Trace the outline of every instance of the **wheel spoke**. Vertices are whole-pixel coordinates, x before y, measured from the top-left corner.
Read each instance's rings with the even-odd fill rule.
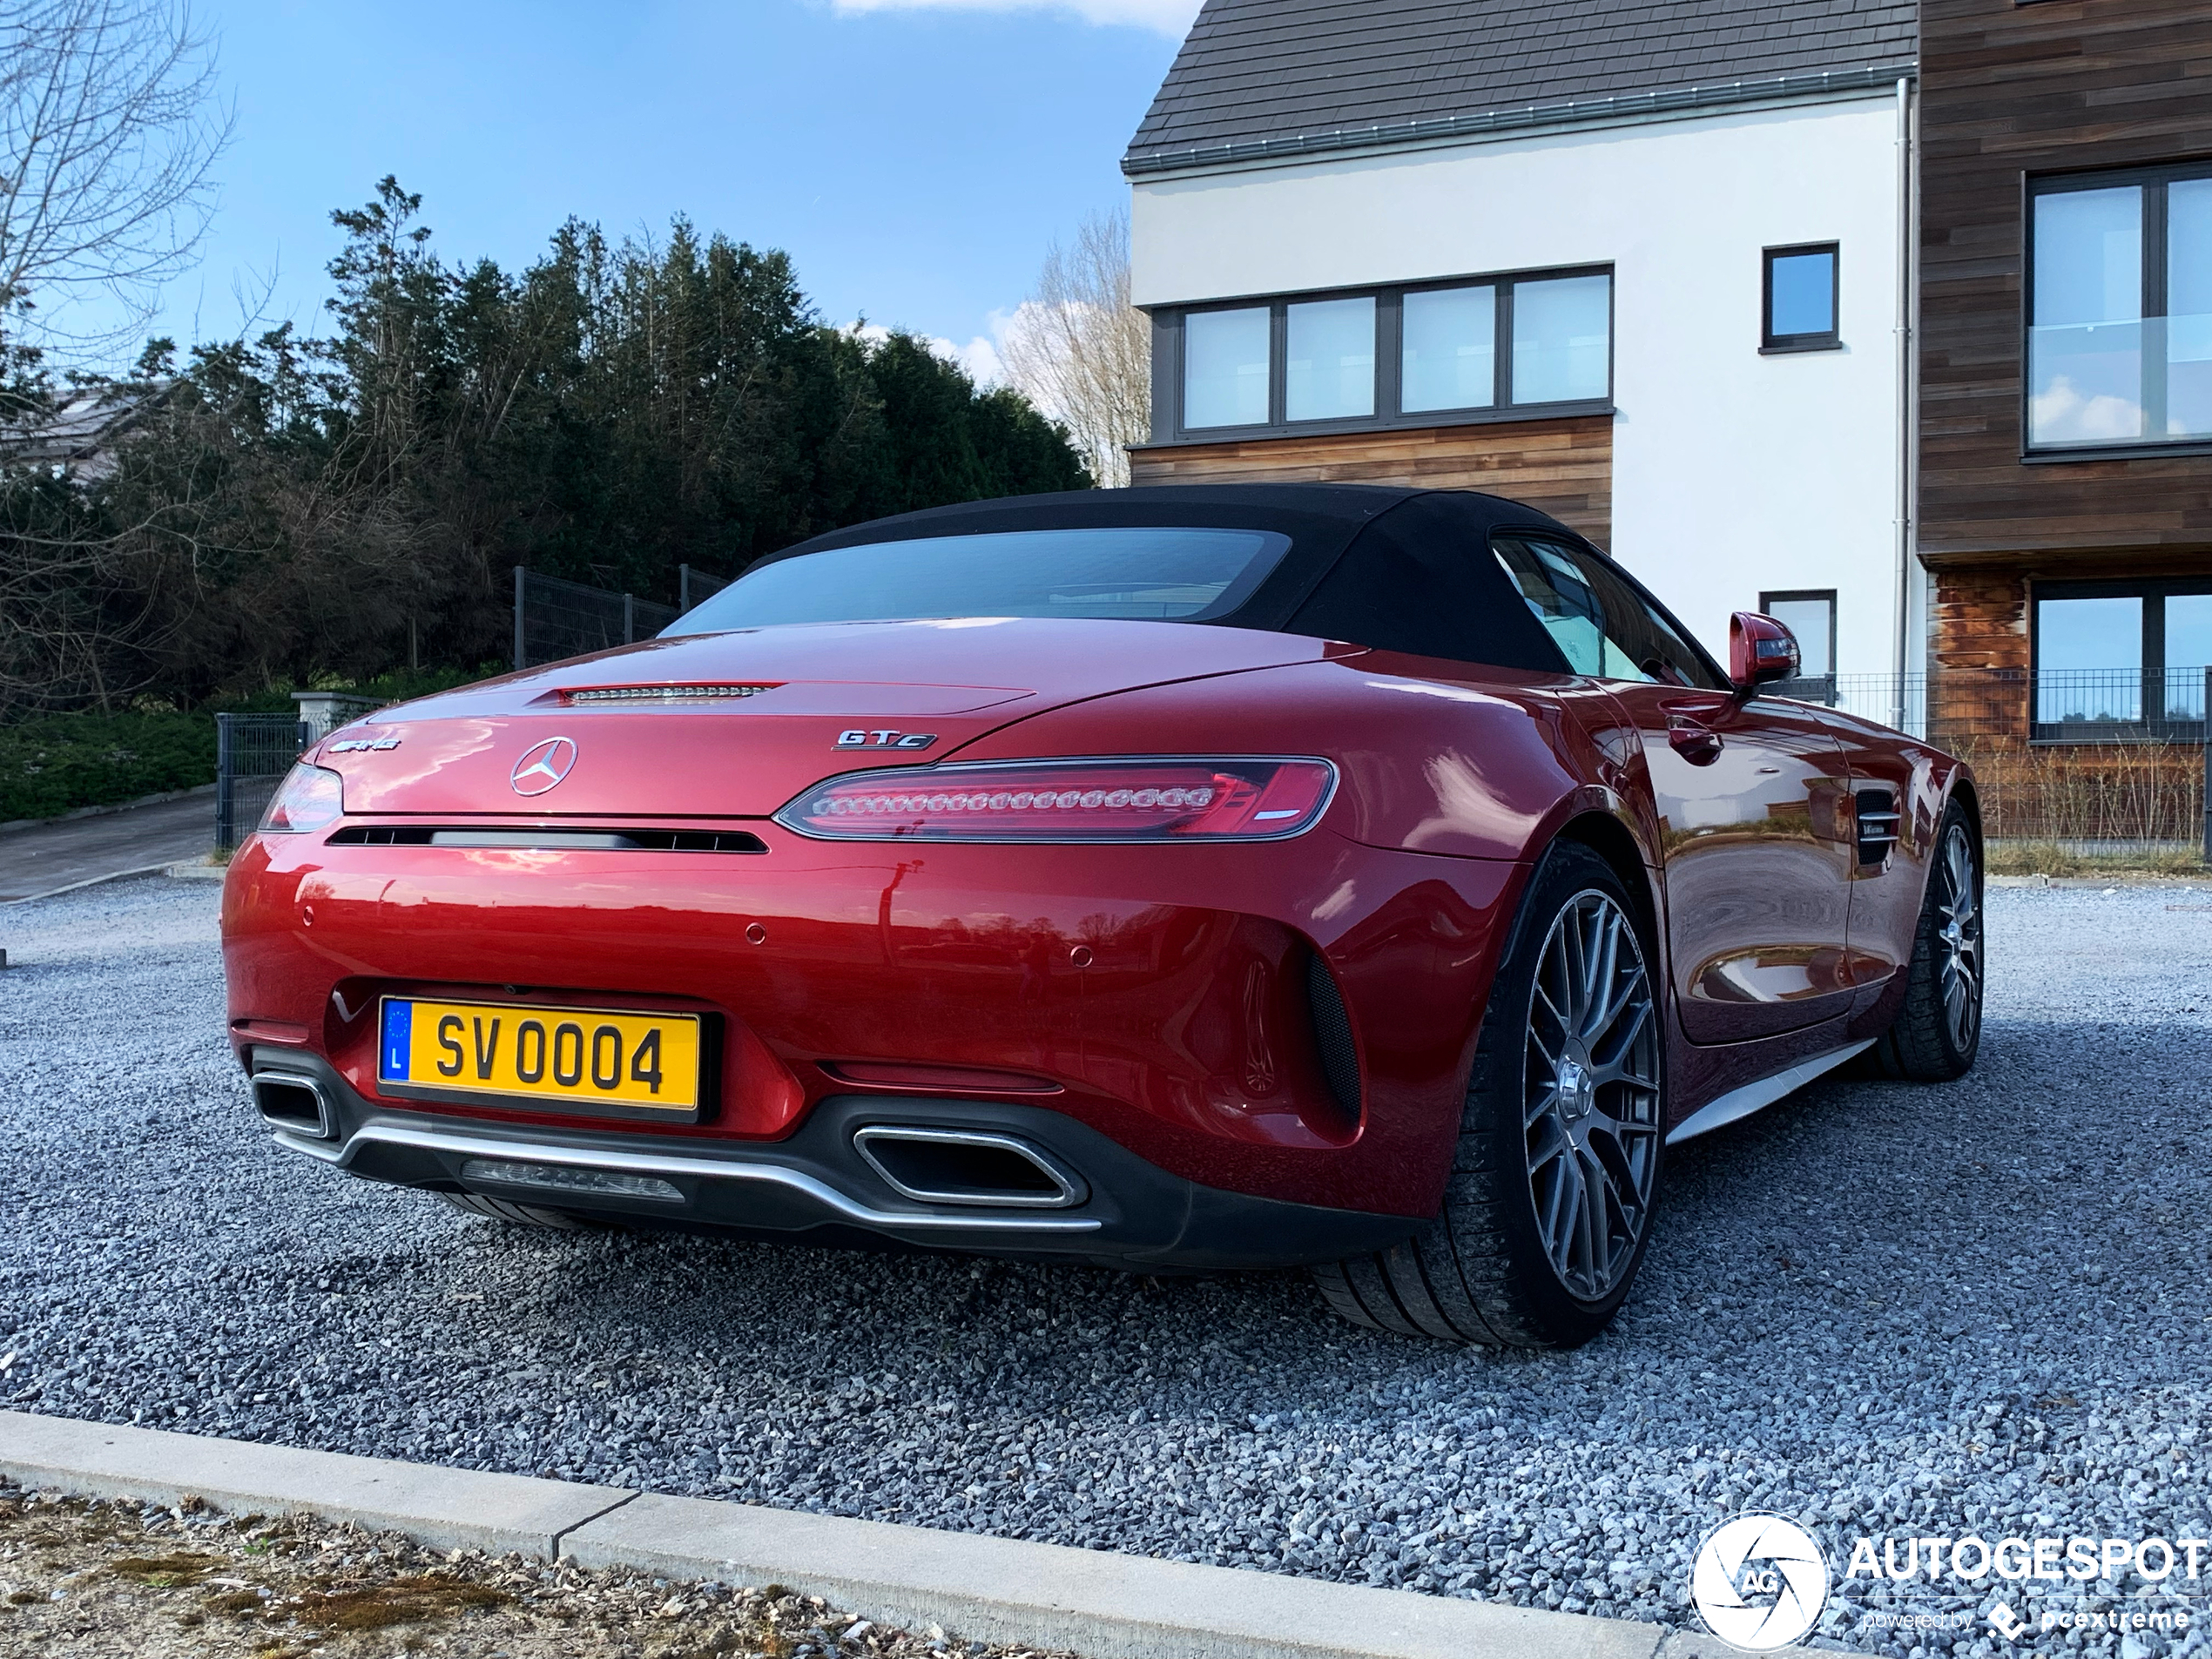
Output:
[[[1609,1238],[1610,1230],[1605,1205],[1606,1185],[1601,1170],[1593,1170],[1594,1161],[1587,1157],[1576,1159],[1583,1197],[1581,1213],[1581,1251],[1593,1289],[1608,1285],[1611,1279]]]
[[[1650,1212],[1651,1189],[1659,1159],[1662,1088],[1659,1023],[1653,988],[1635,927],[1617,900],[1602,890],[1581,892],[1555,914],[1538,956],[1523,1055],[1525,1152],[1531,1200],[1539,1236],[1561,1285],[1578,1298],[1596,1301],[1614,1292],[1633,1264]]]
[[[1623,992],[1618,1011],[1601,1035],[1613,1037],[1603,1054],[1600,1054],[1598,1041],[1591,1042],[1592,1057],[1601,1082],[1629,1076],[1625,1069],[1654,1010],[1640,971]],[[1612,1029],[1624,1017],[1628,1022],[1625,1030],[1615,1032]]]
[[[1566,1232],[1574,1224],[1574,1208],[1579,1202],[1579,1174],[1571,1157],[1560,1159],[1553,1165],[1548,1205],[1542,1217],[1542,1231],[1548,1256],[1563,1275],[1567,1269]]]

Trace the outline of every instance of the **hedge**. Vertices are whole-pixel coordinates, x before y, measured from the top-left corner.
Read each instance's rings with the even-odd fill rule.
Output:
[[[151,794],[211,785],[215,779],[217,709],[189,712],[170,711],[48,715],[0,725],[0,823],[57,817],[84,807],[116,805]],[[499,671],[497,664],[473,671],[426,671],[384,677],[358,688],[360,693],[389,700],[425,694]],[[223,711],[289,711],[293,706],[289,690],[280,688],[223,705]]]

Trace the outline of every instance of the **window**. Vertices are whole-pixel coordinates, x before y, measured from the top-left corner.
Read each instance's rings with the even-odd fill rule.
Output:
[[[1200,428],[1260,424],[1267,420],[1270,404],[1271,313],[1264,307],[1192,314],[1185,324],[1184,424]]]
[[[1611,275],[1586,270],[1394,287],[1353,294],[1297,296],[1265,302],[1161,313],[1155,427],[1161,442],[1203,439],[1228,429],[1289,429],[1318,423],[1372,428],[1510,418],[1525,413],[1605,413],[1611,395]]]
[[[1763,591],[1758,609],[1790,628],[1800,648],[1800,671],[1796,680],[1779,682],[1775,689],[1778,695],[1833,705],[1836,694],[1837,593],[1833,590]]]
[[[1408,293],[1402,297],[1401,408],[1408,412],[1480,408],[1495,405],[1497,289],[1488,285]]]
[[[968,534],[850,545],[765,561],[752,568],[684,618],[685,632],[702,632],[796,624],[970,617],[1042,617],[1208,621],[1241,606],[1290,550],[1290,537],[1275,531],[1226,528],[1096,527]]]
[[[1597,678],[1723,689],[1724,681],[1706,658],[1685,639],[1669,617],[1604,561],[1580,548],[1527,536],[1494,536],[1493,550],[1522,597],[1575,671]]]
[[[2026,388],[2027,442],[2030,448],[2059,450],[2212,442],[2212,166],[2187,170],[2054,179],[2035,182],[2030,198],[2030,267]]]
[[[2212,671],[2212,579],[2199,578],[2162,583],[2048,583],[2037,584],[2033,606],[2034,688],[2033,737],[2047,740],[2095,740],[2149,736],[2196,738],[2203,734],[2208,673]]]
[[[1376,303],[1369,297],[1290,304],[1287,307],[1285,415],[1289,421],[1371,416],[1375,411]]]
[[[1565,402],[1604,398],[1609,387],[1610,279],[1601,275],[1519,283],[1513,290],[1513,351],[1512,401],[1518,403]]]
[[[1764,256],[1762,351],[1784,353],[1839,348],[1839,246],[1832,243],[1765,249]]]

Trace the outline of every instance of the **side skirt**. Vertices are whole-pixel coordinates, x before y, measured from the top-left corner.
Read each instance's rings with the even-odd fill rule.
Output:
[[[1812,1057],[1771,1076],[1739,1087],[1711,1101],[1688,1117],[1666,1136],[1666,1143],[1671,1146],[1722,1127],[1758,1111],[1872,1046],[1873,1039],[1865,1039]]]

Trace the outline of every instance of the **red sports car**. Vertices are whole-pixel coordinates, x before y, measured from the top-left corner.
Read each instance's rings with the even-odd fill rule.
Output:
[[[1745,1115],[1865,1049],[1894,1076],[1952,1078],[1974,1060],[1981,1002],[1980,838],[1969,771],[1926,743],[1761,687],[1796,674],[1797,647],[1778,623],[1738,614],[1726,671],[1615,563],[1541,513],[1488,496],[1288,484],[1160,488],[970,503],[846,529],[765,559],[658,639],[390,708],[327,738],[301,760],[228,873],[223,919],[232,1039],[280,1143],[331,1165],[520,1223],[709,1228],[793,1241],[891,1244],[1166,1270],[1310,1265],[1340,1313],[1388,1330],[1493,1344],[1571,1345],[1599,1332],[1625,1297],[1649,1238],[1669,1144]]]

